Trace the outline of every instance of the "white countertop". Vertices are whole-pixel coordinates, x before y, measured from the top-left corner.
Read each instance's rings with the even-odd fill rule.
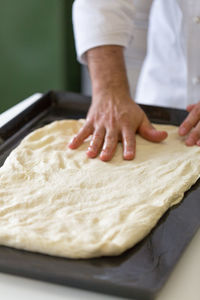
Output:
[[[30,279],[26,279],[21,277],[0,273],[0,283],[1,299],[6,300],[11,300],[20,298],[20,300],[26,300],[24,299],[34,300],[32,299],[43,300],[47,299],[50,300],[81,300],[79,299],[96,300],[104,299],[106,300],[123,299],[114,297],[73,288],[60,286],[59,285],[42,282]],[[187,248],[174,269],[165,285],[158,296],[155,300],[200,300],[200,228]],[[31,103],[37,100],[41,94],[36,94],[23,101],[19,104],[0,115],[0,127],[8,120],[18,113]]]

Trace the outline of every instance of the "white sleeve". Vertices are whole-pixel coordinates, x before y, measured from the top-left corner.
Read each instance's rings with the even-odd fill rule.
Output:
[[[84,55],[87,50],[98,46],[105,45],[120,45],[126,47],[129,43],[133,36],[133,27],[134,9],[133,0],[75,0],[73,6],[73,21],[75,41],[77,53],[77,57],[80,62],[86,64],[86,59],[85,61]]]

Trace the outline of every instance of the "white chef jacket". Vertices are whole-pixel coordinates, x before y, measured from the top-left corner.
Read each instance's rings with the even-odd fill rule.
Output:
[[[200,99],[200,0],[88,0],[75,0],[73,6],[73,19],[75,38],[78,60],[82,63],[86,63],[84,55],[91,48],[103,45],[119,45],[124,46],[124,53],[127,72],[132,97],[139,103],[178,108],[185,108],[189,104],[197,103]]]

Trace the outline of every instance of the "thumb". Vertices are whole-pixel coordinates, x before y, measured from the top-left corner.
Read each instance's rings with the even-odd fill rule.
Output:
[[[143,121],[138,130],[140,135],[147,140],[154,142],[160,142],[167,138],[168,135],[166,131],[159,131],[153,127],[149,120],[148,120],[146,116],[145,117]]]

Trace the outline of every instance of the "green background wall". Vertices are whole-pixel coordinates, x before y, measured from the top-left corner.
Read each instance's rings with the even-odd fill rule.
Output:
[[[69,0],[19,0],[15,1],[11,0],[0,0],[0,97],[0,113],[23,99],[36,92],[45,92],[52,89],[79,91],[80,87],[80,67],[76,61],[72,30],[71,13],[71,8],[73,1]]]

